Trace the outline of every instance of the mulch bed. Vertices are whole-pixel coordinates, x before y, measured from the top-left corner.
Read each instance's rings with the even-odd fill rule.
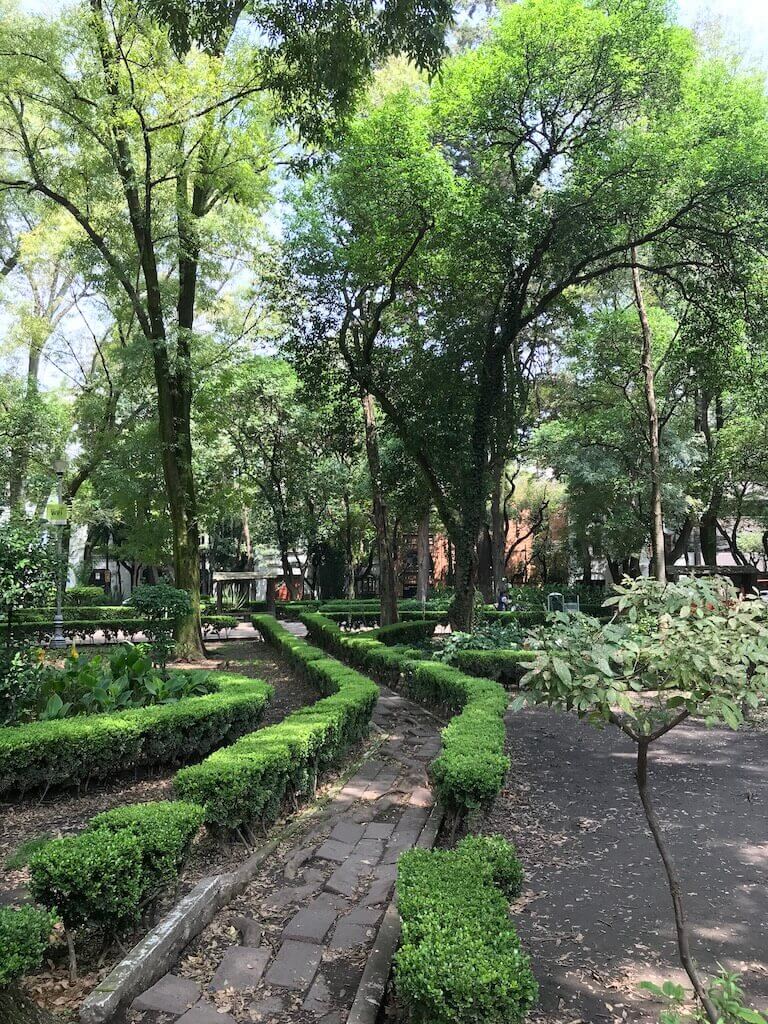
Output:
[[[531,1019],[538,1024],[595,1024],[658,1021],[659,1006],[637,989],[640,981],[686,980],[679,969],[670,899],[660,863],[637,798],[633,773],[634,747],[616,728],[598,731],[568,715],[538,709],[508,716],[512,768],[505,789],[482,824],[482,832],[500,832],[515,843],[526,867],[526,890],[513,908],[519,932],[530,954],[541,989],[541,1006]],[[768,732],[748,728],[737,733],[693,723],[684,725],[657,743],[650,767],[652,793],[681,875],[692,930],[694,954],[704,969],[716,974],[718,963],[741,974],[751,1005],[768,1006]]]
[[[144,773],[139,778],[132,772],[120,778],[92,784],[87,792],[78,792],[75,788],[48,792],[43,800],[33,797],[0,805],[0,906],[17,904],[26,898],[27,868],[10,869],[4,866],[7,858],[23,844],[35,838],[54,838],[79,832],[94,814],[127,804],[173,798],[172,780],[177,768],[171,767]],[[253,641],[224,641],[207,644],[208,661],[198,668],[222,669],[262,679],[274,686],[275,692],[261,725],[276,724],[290,713],[319,699],[318,692],[276,660],[262,643]],[[75,986],[69,986],[63,959],[25,982],[25,988],[40,1004],[59,1012],[68,1020],[84,997],[109,971],[121,954],[113,950],[100,967],[94,968],[87,954],[82,959],[83,975]],[[175,899],[193,887],[205,875],[232,868],[247,857],[250,851],[241,844],[223,846],[204,832],[193,848]]]

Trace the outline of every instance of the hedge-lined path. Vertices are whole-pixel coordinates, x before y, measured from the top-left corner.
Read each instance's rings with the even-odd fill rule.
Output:
[[[346,1020],[382,916],[393,893],[398,854],[415,844],[429,816],[433,801],[427,778],[427,766],[440,749],[439,722],[419,707],[383,687],[372,719],[381,731],[377,747],[315,817],[277,850],[242,894],[220,912],[182,954],[174,970],[135,1003],[128,1017],[132,1022],[161,1022],[163,1010],[179,1024],[241,1024],[264,1021],[276,1024],[342,1024]],[[287,622],[286,628],[303,636],[303,627]]]
[[[518,930],[532,956],[534,971],[540,983],[542,1008],[531,1019],[539,1024],[629,1022],[647,1024],[658,1021],[658,1006],[637,991],[639,981],[685,980],[678,969],[671,906],[660,863],[635,792],[632,744],[615,728],[600,732],[568,715],[538,709],[507,716],[512,768],[506,786],[483,825],[484,832],[501,832],[516,844],[526,869],[526,890],[514,909]],[[764,1009],[768,1004],[768,733],[760,730],[707,730],[699,723],[682,726],[657,744],[650,768],[652,792],[679,867],[692,926],[694,950],[705,968],[717,971],[716,961],[741,972],[751,1004]]]
[[[40,838],[54,838],[79,832],[93,815],[127,804],[172,798],[172,779],[178,767],[168,767],[145,772],[137,779],[132,772],[105,782],[94,781],[88,791],[80,793],[74,788],[52,790],[41,800],[38,794],[19,800],[0,803],[0,901],[0,905],[17,902],[25,897],[25,886],[28,875],[25,867],[9,868],[5,866],[7,858],[26,842]],[[295,673],[264,644],[250,625],[251,641],[225,641],[209,644],[209,661],[200,667],[226,671],[229,666],[235,673],[264,680],[274,687],[275,693],[264,714],[262,725],[276,724],[293,711],[318,700],[318,691]],[[183,888],[188,888],[222,859],[221,851],[212,843],[203,842],[195,846],[183,880]],[[234,857],[246,856],[242,848],[235,848]]]

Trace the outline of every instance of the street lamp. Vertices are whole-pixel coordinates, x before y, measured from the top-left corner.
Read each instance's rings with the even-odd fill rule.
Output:
[[[63,631],[63,594],[65,583],[65,575],[62,571],[63,547],[63,532],[67,522],[66,510],[62,513],[62,493],[63,477],[67,467],[66,460],[58,459],[54,461],[53,468],[57,478],[57,497],[58,507],[55,515],[52,519],[52,524],[58,526],[57,552],[58,556],[57,571],[57,591],[56,610],[54,618],[54,633],[48,646],[52,649],[58,649],[66,647],[68,643]]]

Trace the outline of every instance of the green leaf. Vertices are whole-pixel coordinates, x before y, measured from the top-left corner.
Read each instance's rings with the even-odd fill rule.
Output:
[[[552,662],[555,672],[564,685],[568,686],[572,686],[572,677],[570,669],[566,663],[557,657],[553,657]]]

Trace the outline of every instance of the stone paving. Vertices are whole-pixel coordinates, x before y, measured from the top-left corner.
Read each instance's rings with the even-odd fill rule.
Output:
[[[393,893],[398,855],[415,844],[429,816],[433,801],[427,778],[427,765],[440,750],[439,721],[417,706],[382,686],[373,719],[385,738],[315,818],[277,851],[259,875],[183,952],[173,970],[133,1002],[128,1018],[135,1022],[189,1024],[236,1024],[267,1021],[277,1024],[343,1024],[346,1020],[382,916]]]

